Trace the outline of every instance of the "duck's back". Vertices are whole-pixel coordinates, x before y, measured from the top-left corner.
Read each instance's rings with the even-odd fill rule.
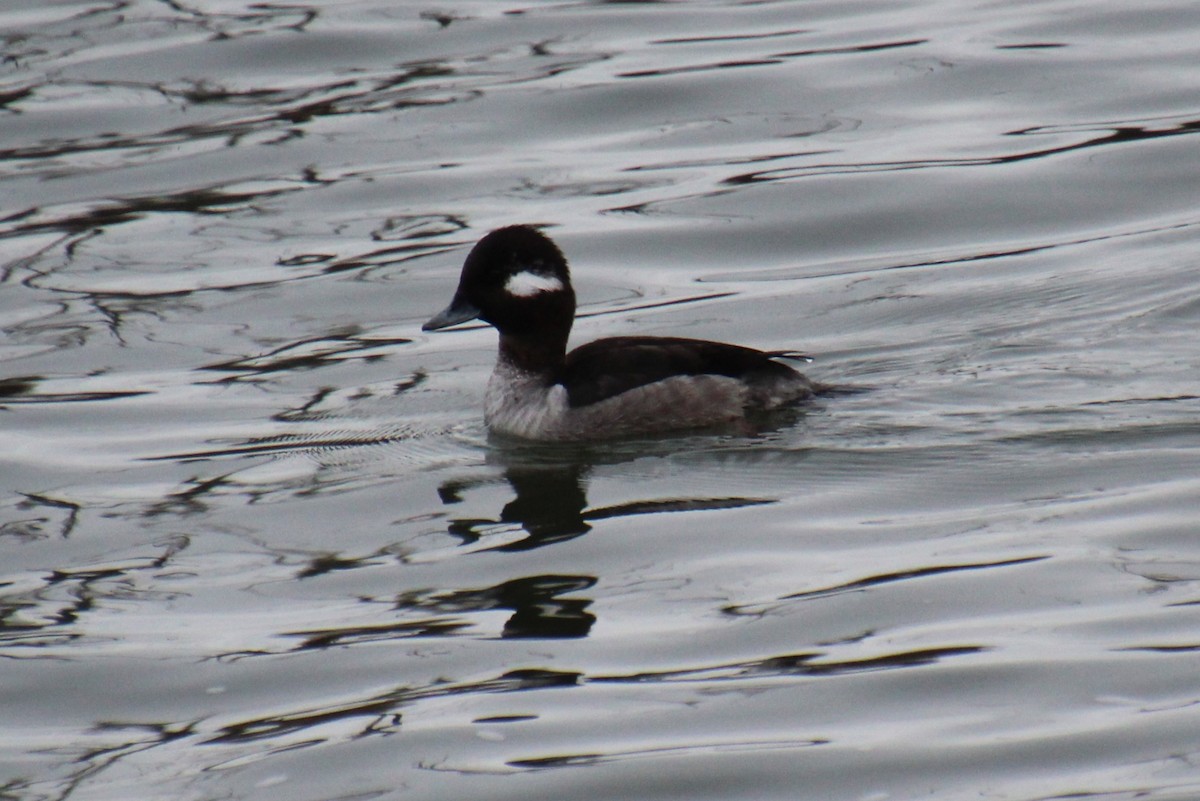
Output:
[[[783,403],[810,397],[814,390],[812,383],[800,373],[773,359],[782,355],[726,343],[683,338],[627,336],[602,339],[583,345],[568,354],[556,382],[564,386],[570,407],[580,408],[612,399],[630,391],[675,378],[709,376],[718,376],[737,380],[747,387],[746,403],[751,407],[772,408]],[[686,388],[687,381],[672,383]]]

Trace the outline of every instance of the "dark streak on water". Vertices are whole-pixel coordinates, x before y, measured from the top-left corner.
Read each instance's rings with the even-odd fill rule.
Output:
[[[298,4],[14,1],[0,12],[0,799],[789,799],[1194,799],[1199,797],[1200,397],[1200,256],[1196,8],[1189,3],[773,2],[457,4],[444,8],[377,2]],[[487,229],[516,222],[543,223],[571,256],[581,298],[577,339],[636,332],[711,337],[815,355],[812,377],[848,390],[742,431],[581,448],[489,441],[480,423],[480,400],[496,341],[484,325],[429,338],[418,325],[449,298],[464,251]]]

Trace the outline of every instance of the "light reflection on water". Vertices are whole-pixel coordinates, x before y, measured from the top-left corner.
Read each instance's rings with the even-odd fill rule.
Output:
[[[1195,668],[1200,581],[1193,508],[1200,489],[1196,330],[1195,10],[1186,6],[791,3],[455,5],[451,11],[367,1],[334,6],[114,3],[9,6],[2,13],[0,217],[0,554],[0,798],[768,797],[773,798],[1192,798],[1199,792]],[[489,441],[479,415],[495,334],[482,326],[428,338],[418,325],[446,301],[466,249],[491,226],[545,222],[572,260],[582,303],[575,340],[632,332],[708,337],[816,353],[812,377],[851,388],[749,434],[719,433],[571,449]]]

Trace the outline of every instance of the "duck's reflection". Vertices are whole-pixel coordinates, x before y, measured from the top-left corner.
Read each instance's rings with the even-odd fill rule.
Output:
[[[584,486],[588,468],[579,463],[536,465],[508,465],[504,477],[517,495],[502,507],[497,519],[455,518],[448,523],[448,532],[467,546],[479,543],[489,529],[519,527],[526,535],[518,540],[508,540],[487,550],[507,552],[525,551],[576,538],[592,528],[584,519],[587,502]],[[579,638],[588,635],[596,617],[587,610],[593,600],[586,598],[562,598],[568,594],[574,595],[595,585],[598,579],[590,575],[533,575],[514,579],[489,588],[457,591],[442,597],[441,602],[462,610],[508,609],[512,612],[501,632],[501,638]],[[463,492],[472,488],[470,483],[450,481],[438,488],[443,504],[461,503]]]
[[[634,501],[607,507],[587,509],[586,480],[591,468],[590,464],[572,462],[561,464],[509,464],[504,471],[504,478],[517,495],[502,507],[497,518],[452,518],[447,531],[468,546],[480,543],[488,532],[497,528],[511,529],[515,523],[526,535],[516,541],[511,539],[487,549],[498,551],[524,551],[572,539],[592,530],[591,521],[618,517],[684,511],[700,511],[736,508],[773,503],[774,498],[734,496],[712,497],[678,497]],[[454,504],[462,501],[462,493],[479,482],[448,481],[442,484],[438,491],[443,503]]]
[[[504,505],[496,519],[455,518],[450,521],[448,532],[466,544],[474,544],[480,541],[485,531],[498,525],[517,524],[527,535],[521,539],[506,542],[491,549],[503,551],[524,551],[575,538],[592,529],[585,520],[586,498],[584,486],[588,468],[578,463],[536,465],[509,465],[503,476],[517,496]],[[444,503],[452,504],[461,501],[461,493],[471,485],[448,481],[440,487],[439,494]]]
[[[758,497],[678,497],[636,501],[605,507],[588,509],[586,487],[594,461],[549,459],[543,461],[501,457],[506,463],[502,476],[516,495],[502,506],[496,518],[452,518],[446,530],[466,546],[486,545],[489,538],[499,540],[495,545],[475,549],[496,552],[522,552],[568,541],[591,531],[594,520],[655,513],[725,509],[772,503],[775,499]],[[492,587],[451,592],[439,597],[439,608],[453,607],[457,612],[509,609],[513,613],[504,626],[502,637],[586,637],[596,617],[587,611],[593,600],[576,596],[597,584],[597,576],[582,574],[534,575],[512,579]],[[450,480],[438,487],[442,502],[451,505],[463,502],[464,493],[485,482]]]
[[[450,593],[441,599],[441,603],[477,611],[493,609],[506,609],[512,612],[501,632],[501,638],[575,638],[587,636],[596,617],[587,610],[593,600],[584,598],[562,598],[558,596],[577,593],[595,586],[596,577],[576,575],[538,575],[511,580],[496,586],[480,590],[464,590]]]

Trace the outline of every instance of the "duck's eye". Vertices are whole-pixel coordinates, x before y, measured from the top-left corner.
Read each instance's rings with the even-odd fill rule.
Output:
[[[518,297],[529,297],[544,292],[555,292],[563,289],[562,280],[552,275],[546,275],[530,271],[521,271],[510,276],[504,286],[505,293]]]

